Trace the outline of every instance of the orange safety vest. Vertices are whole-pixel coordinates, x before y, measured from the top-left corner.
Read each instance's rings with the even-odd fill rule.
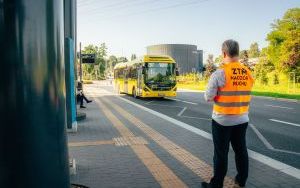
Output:
[[[214,99],[214,104],[213,111],[219,114],[232,115],[244,114],[249,111],[249,105],[251,98],[250,94],[254,82],[252,77],[251,72],[247,67],[242,64],[238,62],[232,62],[222,65],[220,68],[224,70],[225,76],[225,83],[224,87],[218,89],[217,95]]]

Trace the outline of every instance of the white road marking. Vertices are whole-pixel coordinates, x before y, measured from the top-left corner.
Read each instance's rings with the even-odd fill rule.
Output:
[[[268,120],[272,121],[285,124],[291,125],[295,126],[300,127],[300,124],[292,123],[288,122],[275,119],[270,119]]]
[[[267,140],[256,128],[253,124],[249,124],[250,128],[251,127],[258,137],[264,144],[268,149],[274,149],[274,148]]]
[[[298,179],[300,179],[300,170],[296,168],[269,157],[248,149],[248,151],[249,157],[262,163],[282,172]],[[207,139],[212,140],[212,136],[211,134],[185,123],[177,120],[161,113],[160,113],[148,108],[126,99],[121,97],[118,97],[122,100],[128,103],[154,115],[172,123],[178,126],[190,131],[203,137]]]
[[[251,127],[258,137],[268,149],[276,152],[279,152],[292,154],[300,156],[300,153],[287,150],[279,149],[274,148],[261,133],[256,128],[253,124],[249,124],[250,128]]]
[[[274,148],[275,149],[271,149],[274,151],[279,152],[292,154],[300,156],[300,153],[286,150]]]
[[[147,102],[144,104],[149,104],[155,101],[152,101],[154,100]]]
[[[277,108],[287,109],[291,109],[291,110],[295,108],[293,108],[287,107],[274,105],[269,105],[265,104],[265,106],[267,106]]]
[[[209,118],[205,118],[197,117],[189,116],[181,115],[183,116],[179,116],[181,117],[193,119],[198,119],[210,121],[213,120]]]
[[[182,106],[166,105],[160,104],[149,104],[147,105],[156,106],[168,107],[173,108],[182,108]]]
[[[184,89],[178,89],[177,92],[196,92],[203,93],[206,91],[202,90],[198,90]]]
[[[281,162],[277,160],[271,158],[264,155],[248,149],[248,154],[250,158],[254,159],[279,171],[291,176],[295,178],[300,179],[300,170],[296,168]]]
[[[187,108],[188,107],[184,107],[177,115],[177,116],[181,116]]]
[[[300,100],[294,99],[279,98],[273,97],[262,96],[258,96],[252,95],[253,97],[258,98],[266,99],[270,100],[274,100],[286,102],[300,103]]]
[[[192,102],[179,99],[175,98],[168,98],[166,99],[178,101],[185,103],[194,105],[198,105],[198,103],[196,103]]]

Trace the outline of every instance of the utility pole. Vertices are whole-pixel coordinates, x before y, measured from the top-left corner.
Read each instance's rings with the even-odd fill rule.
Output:
[[[82,61],[81,48],[81,43],[81,41],[79,45],[80,45],[79,47],[80,49],[79,53],[80,63],[80,70],[79,74],[80,78],[80,82],[82,82]]]

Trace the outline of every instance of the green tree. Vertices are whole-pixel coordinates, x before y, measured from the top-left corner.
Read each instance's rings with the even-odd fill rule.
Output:
[[[267,76],[267,74],[275,71],[275,67],[273,63],[267,59],[266,54],[267,53],[266,49],[263,49],[261,53],[261,56],[259,57],[259,61],[257,65],[255,66],[254,71],[254,76],[259,83],[264,85],[268,84],[269,80]]]
[[[247,50],[243,50],[242,52],[241,50],[240,57],[241,60],[239,61],[251,70],[252,69],[250,65],[249,60],[248,51]]]
[[[107,47],[105,43],[101,43],[98,50],[98,55],[101,57],[106,57],[107,55]]]
[[[216,69],[216,68],[213,55],[211,53],[210,55],[209,53],[208,58],[206,61],[205,67],[204,78],[207,79],[211,76],[211,75]]]
[[[120,57],[118,58],[118,62],[121,62],[119,63],[124,62],[128,62],[128,59],[125,57]]]
[[[217,64],[221,64],[223,61],[223,57],[224,56],[220,55],[215,59],[215,63]]]
[[[96,54],[96,60],[95,64],[92,65],[88,64],[83,64],[83,69],[84,75],[90,75],[94,77],[94,78],[97,76],[104,77],[104,73],[106,68],[106,62],[105,57],[107,54],[107,48],[105,43],[103,43],[99,46],[93,45],[91,44],[85,47],[84,48],[82,51],[83,54]],[[96,71],[95,67],[98,68]],[[98,73],[99,73],[99,75],[95,75]],[[97,65],[99,66],[94,66]],[[87,78],[90,79],[92,78]],[[99,79],[98,77],[97,79]]]
[[[116,56],[112,55],[110,56],[109,57],[106,62],[107,62],[106,65],[107,63],[107,67],[105,72],[106,76],[113,75],[113,71],[114,67],[118,62],[118,60]]]
[[[257,42],[254,42],[256,43],[252,43],[250,46],[250,49],[248,51],[248,57],[251,58],[256,58],[260,56],[260,50]]]
[[[241,50],[239,53],[239,59],[242,59],[246,57],[244,57],[247,52],[247,56],[248,54],[247,50]]]
[[[108,58],[108,65],[111,70],[112,70],[114,66],[118,63],[118,60],[116,56],[112,55]]]
[[[300,65],[300,8],[294,8],[288,10],[284,15],[282,19],[278,20],[272,24],[272,30],[267,36],[267,41],[269,42],[269,46],[266,48],[266,52],[267,58],[275,66],[277,70],[283,70],[286,72],[296,70]]]
[[[132,54],[131,57],[131,61],[135,60],[137,58],[136,55],[137,54]]]

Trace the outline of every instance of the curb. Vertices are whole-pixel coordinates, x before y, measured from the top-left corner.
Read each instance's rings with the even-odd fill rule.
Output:
[[[79,121],[86,119],[86,113],[81,112],[77,112],[76,120]]]

